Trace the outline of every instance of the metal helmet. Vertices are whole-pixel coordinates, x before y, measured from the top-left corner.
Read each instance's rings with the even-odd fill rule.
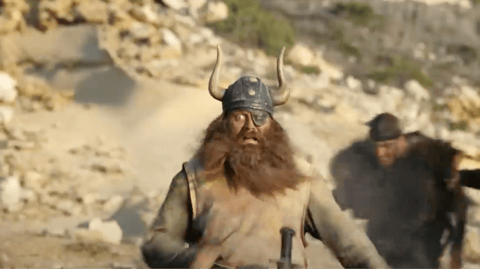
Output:
[[[273,103],[269,89],[259,78],[252,76],[244,76],[239,79],[229,86],[222,99],[222,106],[224,111],[229,111],[242,108],[249,109],[263,110],[273,115]]]
[[[289,98],[290,93],[284,80],[283,69],[283,58],[285,47],[282,50],[277,60],[277,75],[279,83],[279,90],[274,95],[268,88],[259,78],[252,76],[244,76],[240,78],[232,84],[226,89],[219,86],[219,73],[221,69],[223,56],[220,48],[217,44],[217,61],[209,81],[209,92],[214,98],[222,102],[223,111],[229,111],[244,108],[242,109],[266,111],[271,115],[273,115],[273,107],[276,106],[285,104]]]

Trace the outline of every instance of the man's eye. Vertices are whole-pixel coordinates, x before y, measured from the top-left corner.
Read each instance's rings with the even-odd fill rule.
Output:
[[[235,118],[235,120],[240,121],[245,119],[245,116],[243,115],[237,115]]]
[[[257,125],[263,125],[266,121],[267,118],[266,115],[260,114],[261,115],[256,115],[254,116],[254,120]]]

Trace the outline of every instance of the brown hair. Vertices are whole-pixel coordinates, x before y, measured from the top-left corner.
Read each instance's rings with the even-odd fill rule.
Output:
[[[254,136],[260,141],[258,146],[254,147],[243,146],[237,143],[232,136],[228,125],[227,116],[223,113],[213,121],[206,130],[206,134],[196,155],[202,160],[204,164],[206,180],[213,180],[221,176],[225,176],[229,185],[236,190],[242,187],[247,189],[254,195],[266,194],[270,195],[276,192],[283,192],[284,189],[289,188],[295,189],[298,183],[304,180],[305,176],[301,174],[295,165],[293,151],[290,145],[289,139],[284,130],[272,117],[271,125],[268,131],[261,138],[258,134],[246,133],[241,132],[240,135],[247,135]]]

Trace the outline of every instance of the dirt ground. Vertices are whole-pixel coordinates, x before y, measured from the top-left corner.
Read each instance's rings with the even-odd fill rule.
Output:
[[[10,231],[6,225],[2,225],[0,233],[0,252],[2,253],[0,259],[0,267],[7,268],[19,267],[22,268],[57,268],[61,267],[74,268],[101,268],[124,267],[145,267],[140,258],[139,248],[131,244],[123,244],[116,246],[103,243],[91,243],[81,242],[66,238],[48,236],[22,231]]]

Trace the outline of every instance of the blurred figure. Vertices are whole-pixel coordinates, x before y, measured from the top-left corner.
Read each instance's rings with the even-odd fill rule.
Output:
[[[369,139],[358,141],[342,151],[332,160],[331,169],[337,184],[334,195],[338,202],[344,209],[351,208],[357,218],[368,219],[367,233],[389,265],[395,268],[439,268],[439,261],[448,242],[452,244],[450,267],[459,268],[461,264],[461,249],[464,230],[467,201],[460,184],[460,174],[457,168],[461,153],[443,141],[429,138],[419,132],[403,134],[398,118],[388,113],[381,113],[366,124],[370,127]]]

